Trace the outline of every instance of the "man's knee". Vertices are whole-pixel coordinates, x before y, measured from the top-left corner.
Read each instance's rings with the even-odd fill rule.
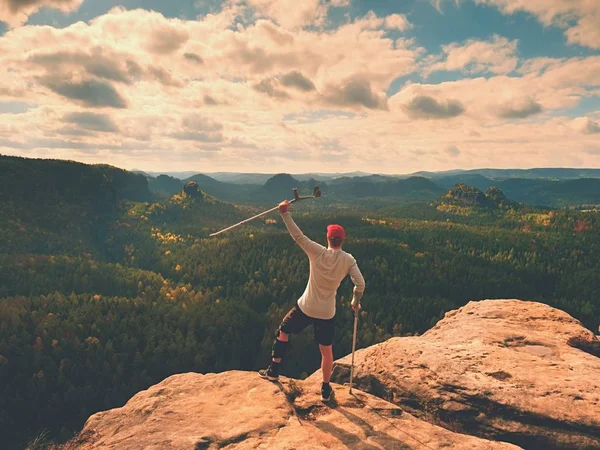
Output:
[[[319,348],[322,355],[322,356],[327,357],[332,357],[332,345],[323,345],[319,344]]]
[[[280,329],[279,329],[274,343],[272,349],[272,358],[279,360],[285,355],[285,353],[289,337],[289,334],[285,333]]]
[[[289,334],[284,332],[280,329],[278,330],[278,334],[276,338],[277,339],[281,341],[286,342],[289,340]]]

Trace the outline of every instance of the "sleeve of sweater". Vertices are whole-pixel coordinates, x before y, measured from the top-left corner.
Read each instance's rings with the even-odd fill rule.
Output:
[[[282,214],[283,220],[291,236],[294,240],[304,251],[310,258],[318,254],[326,248],[305,236],[293,220],[289,212],[287,212]]]
[[[362,297],[362,294],[365,290],[365,286],[366,286],[364,278],[355,260],[354,261],[349,270],[349,274],[351,279],[355,286],[353,290],[354,294],[358,297]],[[356,294],[361,294],[359,295]]]

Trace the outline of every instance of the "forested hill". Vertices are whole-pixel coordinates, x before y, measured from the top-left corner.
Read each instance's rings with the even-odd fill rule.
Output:
[[[147,179],[142,175],[107,165],[89,165],[71,161],[57,160],[31,159],[0,155],[0,195],[2,199],[19,202],[24,201],[28,202],[41,203],[49,201],[59,201],[69,203],[87,203],[107,208],[112,207],[118,200],[149,201],[153,198],[148,186]]]
[[[182,223],[177,229],[193,228],[196,232],[209,225],[218,226],[223,222],[238,220],[246,214],[231,205],[220,202],[209,196],[193,201],[177,195],[168,198],[159,205],[153,203],[156,196],[150,193],[146,176],[106,165],[89,165],[71,161],[18,158],[0,155],[0,253],[70,255],[90,254],[99,257],[119,261],[124,251],[123,240],[134,240],[138,233],[130,230],[135,220],[142,220],[150,224],[153,219],[158,221],[157,225],[176,222]],[[0,294],[9,287],[0,284]],[[183,186],[175,192],[182,192]]]
[[[144,176],[106,165],[88,165],[70,161],[34,159],[0,156],[0,225],[2,229],[0,236],[1,252],[32,253],[78,252],[85,251],[95,254],[103,252],[110,228],[119,214],[120,203],[124,201],[150,201],[153,197],[148,188],[148,182]],[[2,289],[8,288],[3,284]]]

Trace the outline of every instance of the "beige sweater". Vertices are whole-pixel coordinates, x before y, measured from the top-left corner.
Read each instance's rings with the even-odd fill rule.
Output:
[[[298,301],[299,308],[308,316],[321,319],[332,319],[335,314],[337,289],[344,278],[349,274],[357,292],[363,292],[365,288],[365,281],[357,265],[356,261],[352,255],[340,249],[327,248],[311,240],[303,234],[293,220],[289,212],[285,212],[282,216],[284,222],[292,237],[308,256],[310,263],[310,275],[308,283],[304,292]]]

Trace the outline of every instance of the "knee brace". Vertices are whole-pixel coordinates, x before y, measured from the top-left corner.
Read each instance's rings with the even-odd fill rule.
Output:
[[[286,350],[287,342],[281,341],[278,339],[276,339],[273,345],[272,350],[272,358],[283,358],[285,351]]]

